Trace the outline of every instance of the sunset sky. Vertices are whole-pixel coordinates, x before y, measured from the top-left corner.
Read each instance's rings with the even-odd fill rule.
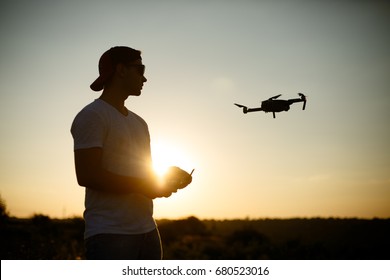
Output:
[[[112,46],[125,45],[141,50],[148,80],[140,97],[131,97],[126,102],[127,107],[141,116],[148,122],[152,140],[153,157],[157,165],[174,164],[190,172],[195,167],[192,185],[167,199],[155,199],[155,218],[177,218],[192,215],[202,218],[331,217],[390,218],[390,5],[388,1],[218,1],[30,1],[4,1],[0,2],[0,150],[0,194],[12,216],[27,217],[37,213],[59,218],[81,216],[83,211],[84,189],[77,185],[73,162],[73,141],[69,130],[74,116],[87,104],[100,96],[88,88],[98,74],[97,62],[101,54]],[[274,120],[271,113],[257,112],[244,115],[234,102],[256,108],[262,100],[281,93],[281,99],[298,98],[297,92],[306,93],[308,100],[306,110],[302,112],[302,104],[293,104],[289,112],[278,113]]]

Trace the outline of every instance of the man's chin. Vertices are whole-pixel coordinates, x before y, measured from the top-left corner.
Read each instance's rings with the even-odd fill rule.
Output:
[[[133,92],[129,93],[129,96],[140,96],[141,95],[141,91],[137,92]]]

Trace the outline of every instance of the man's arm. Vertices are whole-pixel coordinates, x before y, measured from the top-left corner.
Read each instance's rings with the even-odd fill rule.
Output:
[[[97,147],[95,148],[81,149],[74,151],[75,159],[75,166],[78,185],[101,191],[112,192],[120,194],[130,193],[132,192],[139,193],[151,198],[162,197],[167,197],[171,195],[174,190],[165,188],[159,188],[157,180],[152,176],[149,178],[143,179],[132,177],[118,175],[103,169],[101,164],[102,154],[102,149]]]

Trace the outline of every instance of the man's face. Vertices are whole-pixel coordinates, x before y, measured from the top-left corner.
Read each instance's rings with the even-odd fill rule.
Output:
[[[143,85],[147,80],[144,75],[145,67],[142,63],[142,59],[140,59],[125,65],[124,70],[124,82],[123,86],[125,87],[126,92],[130,95],[139,96],[141,93],[143,86]]]

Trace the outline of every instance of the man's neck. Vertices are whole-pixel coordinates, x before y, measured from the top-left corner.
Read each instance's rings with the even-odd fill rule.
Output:
[[[124,100],[116,95],[111,93],[107,90],[103,90],[103,92],[101,96],[98,98],[106,102],[115,108],[121,113],[124,115],[127,115],[128,113],[128,112],[125,106],[125,100]]]

